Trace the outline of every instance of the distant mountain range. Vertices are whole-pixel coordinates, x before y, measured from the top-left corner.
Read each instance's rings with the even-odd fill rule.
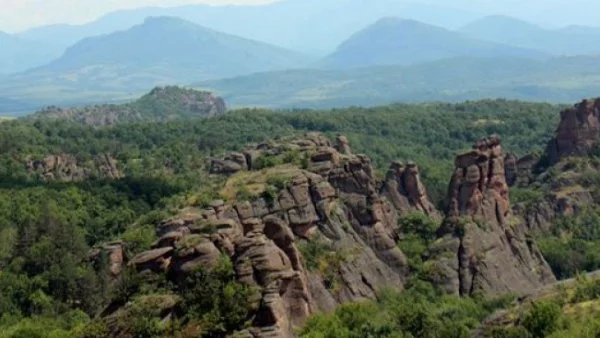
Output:
[[[394,0],[365,1],[349,0],[346,4],[351,14],[365,10],[365,16],[332,16],[330,21],[324,16],[313,25],[315,18],[339,7],[340,1],[291,0],[261,7],[243,6],[224,7],[190,6],[167,9],[153,8],[116,12],[88,25],[76,26],[54,26],[30,30],[18,35],[0,35],[0,43],[6,50],[0,57],[0,65],[8,66],[7,58],[18,53],[19,48],[32,51],[47,50],[49,58],[52,51],[84,36],[61,55],[42,65],[17,73],[0,75],[0,113],[22,113],[48,105],[82,105],[96,103],[122,103],[133,99],[156,86],[193,84],[215,90],[235,105],[253,105],[277,107],[327,107],[352,104],[357,105],[383,104],[396,101],[454,100],[504,97],[562,102],[575,100],[599,86],[600,80],[595,74],[600,58],[593,57],[600,49],[593,41],[600,41],[600,29],[579,27],[550,30],[508,17],[488,17],[454,30],[413,20],[387,17],[362,25],[365,19],[401,9]],[[322,43],[339,39],[341,43],[329,54],[320,58],[271,44],[226,33],[176,17],[145,17],[154,12],[176,13],[197,22],[204,20],[212,26],[227,26],[230,32],[246,25],[244,36],[261,36],[270,41],[298,34],[288,42],[299,45],[305,52]],[[281,14],[292,21],[284,23],[281,18],[267,18],[261,10]],[[313,15],[305,18],[289,14],[296,11]],[[217,18],[224,18],[225,13],[231,14],[227,22],[218,22]],[[49,47],[33,40],[44,40],[57,47]],[[316,31],[326,38],[317,44]],[[348,27],[365,27],[348,34]],[[106,34],[101,33],[117,27],[124,29]],[[11,64],[10,70],[28,68]],[[28,62],[28,57],[17,57],[18,62]],[[131,22],[139,19],[141,23],[131,26]],[[303,40],[312,35],[316,40]],[[101,34],[90,38],[86,34]],[[566,58],[557,55],[575,56]]]
[[[235,78],[197,83],[194,87],[212,91],[221,96],[233,107],[254,106],[276,108],[327,108],[357,105],[376,105],[398,102],[456,101],[492,98],[505,98],[536,101],[567,102],[583,97],[592,97],[600,91],[600,57],[582,56],[538,60],[519,58],[476,58],[462,57],[410,66],[384,66],[342,70],[297,70],[256,74]]]
[[[27,40],[16,36],[0,32],[0,73],[8,73],[22,71],[49,62],[60,55],[62,49],[40,42]]]
[[[459,31],[477,39],[485,40],[503,44],[507,44],[519,47],[533,49],[556,55],[567,55],[600,54],[600,45],[596,42],[600,41],[600,28],[591,27],[573,26],[557,29],[545,29],[527,22],[509,17],[503,16],[489,16],[471,23],[460,29]]]
[[[311,59],[298,53],[263,43],[245,39],[214,31],[177,18],[163,17],[147,18],[147,21],[128,30],[83,40],[68,49],[62,57],[44,66],[11,76],[0,84],[0,92],[19,99],[29,100],[33,97],[37,102],[55,103],[55,98],[60,97],[64,99],[75,93],[75,96],[86,93],[92,96],[99,92],[122,93],[114,96],[132,96],[158,85],[183,84],[205,79],[212,79],[235,76],[257,72],[287,69],[306,65]],[[73,103],[84,103],[73,98]],[[28,95],[33,91],[37,92],[33,95]]]
[[[336,51],[321,62],[321,66],[327,68],[352,68],[378,65],[413,64],[462,56],[477,57],[540,57],[547,56],[542,53],[534,50],[514,47],[480,40],[469,37],[461,33],[412,20],[389,17],[380,20],[355,34],[339,46]]]
[[[375,1],[357,0],[287,0],[259,6],[223,6],[191,5],[168,8],[153,7],[119,11],[108,14],[90,23],[82,25],[55,25],[39,27],[22,32],[19,36],[28,39],[42,41],[66,48],[87,37],[112,33],[119,30],[125,30],[143,22],[148,16],[167,16],[178,17],[215,30],[307,53],[325,55],[331,51],[351,34],[385,16],[400,16],[452,28],[459,27],[481,16],[481,14],[439,6],[425,5],[394,0],[379,0]],[[332,13],[343,13],[343,15],[332,15]]]

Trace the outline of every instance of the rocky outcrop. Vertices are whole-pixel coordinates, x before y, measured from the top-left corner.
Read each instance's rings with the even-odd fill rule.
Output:
[[[198,267],[210,268],[217,263],[222,253],[228,255],[233,263],[238,280],[255,287],[261,295],[256,300],[253,327],[247,332],[255,337],[292,337],[295,329],[314,313],[333,310],[339,303],[375,297],[376,290],[387,286],[402,289],[408,273],[406,258],[396,244],[398,238],[396,209],[378,191],[373,168],[369,158],[361,155],[352,155],[346,142],[337,142],[341,152],[332,147],[328,140],[317,134],[309,134],[302,139],[291,140],[284,144],[259,145],[253,149],[263,154],[283,154],[290,149],[303,151],[311,155],[306,170],[270,168],[257,172],[268,183],[271,177],[286,177],[284,185],[274,194],[261,194],[250,200],[239,200],[231,205],[217,200],[208,211],[196,212],[184,212],[186,216],[165,221],[157,227],[158,240],[153,250],[140,254],[128,263],[139,271],[153,272],[166,272],[176,282]],[[310,246],[325,247],[324,257],[304,257],[303,253],[310,253]],[[417,183],[407,177],[402,184],[417,184],[417,197],[424,196],[416,174]],[[231,161],[242,156],[228,156]]]
[[[562,158],[569,156],[578,156],[587,155],[596,145],[600,137],[600,98],[593,100],[585,100],[571,108],[561,112],[561,120],[557,129],[555,137],[550,141],[547,148],[548,164],[552,164],[556,163]]]
[[[110,277],[114,278],[120,275],[122,268],[127,262],[127,258],[125,252],[125,247],[124,243],[120,241],[107,243],[94,247],[91,251],[89,257],[97,271],[107,271],[110,275]]]
[[[508,154],[504,159],[506,182],[510,187],[517,186],[526,186],[533,182],[534,178],[534,171],[541,158],[533,153],[520,158],[513,154]]]
[[[210,166],[210,174],[231,175],[241,171],[260,169],[268,165],[264,162],[269,160],[267,159],[279,158],[281,163],[286,161],[290,163],[299,160],[298,154],[303,154],[308,156],[317,152],[328,151],[338,157],[339,153],[327,138],[317,133],[307,133],[304,137],[299,139],[295,138],[281,140],[281,142],[272,142],[249,146],[241,152],[233,152],[221,159],[212,159]],[[341,152],[346,152],[350,155],[350,148],[348,144],[348,140],[343,136],[339,136],[337,142],[338,147]]]
[[[450,184],[449,195],[449,206],[446,218],[438,231],[439,238],[430,249],[429,275],[432,281],[454,294],[469,295],[480,292],[491,295],[496,295],[508,292],[524,292],[555,281],[554,276],[532,239],[523,231],[520,225],[523,221],[511,214],[507,184],[505,178],[504,159],[499,137],[492,137],[475,143],[472,151],[457,157],[455,163],[456,168]]]
[[[345,155],[350,155],[352,152],[347,137],[346,137],[342,135],[338,135],[336,139],[336,147],[335,145],[336,150]]]
[[[399,162],[393,162],[389,168],[380,191],[381,195],[386,197],[400,213],[407,213],[413,211],[420,211],[435,219],[439,219],[440,215],[428,198],[425,188],[421,181],[418,166],[414,163],[410,162],[406,164]]]
[[[25,167],[31,173],[35,173],[45,180],[49,181],[76,182],[85,180],[91,177],[113,179],[118,179],[124,176],[118,167],[117,161],[108,154],[97,155],[93,160],[93,165],[90,165],[69,154],[58,154],[56,155],[49,155],[40,160],[28,159],[25,162]]]
[[[65,108],[54,106],[46,107],[29,118],[62,119],[77,123],[98,127],[143,121],[166,121],[180,118],[199,117],[211,117],[225,114],[226,106],[223,99],[209,92],[200,91],[172,86],[156,87],[149,93],[134,102],[117,105],[113,104],[95,105],[80,107],[71,107]]]
[[[217,174],[233,174],[243,170],[249,170],[248,162],[245,154],[235,152],[230,154],[224,159],[213,159],[211,162],[210,173]]]

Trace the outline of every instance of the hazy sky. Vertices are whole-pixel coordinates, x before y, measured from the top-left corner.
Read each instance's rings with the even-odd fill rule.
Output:
[[[17,32],[28,28],[46,24],[61,23],[79,24],[91,21],[106,13],[116,10],[150,6],[160,6],[169,7],[188,4],[205,4],[216,5],[239,4],[252,5],[273,2],[278,0],[0,0],[0,30],[7,32]]]
[[[115,10],[149,6],[159,6],[170,7],[187,4],[205,4],[218,5],[237,4],[254,5],[275,2],[279,0],[0,0],[0,31],[17,32],[28,28],[47,24],[60,23],[80,24],[94,20],[102,15]],[[385,0],[410,3],[429,4],[466,10],[483,15],[496,14],[504,14],[539,23],[557,26],[563,26],[572,24],[600,26],[600,22],[597,18],[597,13],[600,9],[599,0]],[[371,1],[375,2],[381,0],[326,0],[330,1]]]

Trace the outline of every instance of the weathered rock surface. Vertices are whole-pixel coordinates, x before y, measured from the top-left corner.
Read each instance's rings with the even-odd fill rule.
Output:
[[[335,149],[329,140],[321,134],[315,133],[307,133],[304,138],[298,139],[289,139],[279,143],[275,142],[263,143],[246,148],[242,153],[235,152],[231,153],[222,159],[211,159],[210,174],[231,175],[241,171],[257,169],[257,159],[268,157],[276,157],[297,152],[301,152],[307,155],[311,154],[317,156],[316,162],[321,161],[320,156],[333,156],[338,157],[340,152],[350,154],[350,148],[346,137],[340,135],[337,140]],[[312,154],[318,151],[321,154]],[[339,152],[336,148],[342,149]]]
[[[140,271],[165,271],[177,281],[194,269],[200,267],[209,268],[215,265],[223,252],[232,259],[238,280],[258,288],[260,296],[257,300],[253,326],[247,333],[255,337],[294,337],[294,329],[302,325],[308,316],[321,311],[332,311],[339,303],[375,297],[376,290],[387,286],[402,289],[408,273],[407,259],[397,246],[397,210],[379,192],[370,158],[362,155],[352,155],[347,142],[337,142],[342,153],[334,148],[327,139],[317,134],[308,134],[306,138],[282,144],[258,145],[255,150],[262,153],[284,154],[286,149],[299,149],[311,154],[307,170],[298,169],[285,171],[290,177],[276,195],[228,204],[217,200],[209,210],[195,213],[185,212],[187,216],[162,222],[156,229],[160,238],[154,245],[155,249],[138,255],[128,263]],[[432,212],[417,173],[413,171],[401,182],[412,194],[406,196],[408,204],[402,208]],[[326,266],[307,266],[302,253],[304,248],[311,245],[324,245],[334,259],[316,258]],[[230,155],[227,160],[232,162],[243,157]],[[272,171],[261,171],[266,176]],[[253,167],[249,164],[243,171]]]
[[[514,291],[524,292],[555,281],[555,277],[533,241],[521,229],[522,220],[510,214],[510,206],[505,174],[504,158],[499,138],[492,137],[476,142],[472,151],[456,158],[456,169],[450,184],[449,195],[449,207],[446,218],[438,231],[439,238],[430,249],[431,261],[430,279],[450,292],[462,295],[469,295],[480,292],[491,295],[496,295]]]
[[[593,100],[584,100],[570,109],[567,109],[561,112],[561,120],[557,129],[555,138],[550,141],[547,148],[548,164],[553,164],[557,162],[562,158],[569,156],[578,156],[587,155],[599,141],[600,137],[600,98]]]
[[[38,174],[44,179],[48,181],[74,182],[82,181],[91,177],[114,179],[118,179],[124,176],[118,167],[117,161],[108,154],[97,155],[93,160],[93,165],[87,165],[75,157],[69,154],[59,154],[57,155],[49,155],[42,159],[37,160],[33,159],[26,160],[25,167],[29,172]]]
[[[534,176],[534,171],[540,159],[539,157],[534,154],[530,154],[523,157],[519,158],[513,154],[508,154],[504,160],[506,181],[509,186],[526,186],[533,182]]]
[[[380,193],[388,199],[400,213],[405,213],[416,210],[424,213],[435,219],[439,219],[440,215],[428,198],[426,190],[421,181],[418,167],[413,163],[404,164],[400,162],[393,162],[390,166],[382,186]]]

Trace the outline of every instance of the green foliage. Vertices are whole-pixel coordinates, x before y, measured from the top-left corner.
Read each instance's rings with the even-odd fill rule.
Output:
[[[415,212],[409,214],[403,215],[399,218],[398,223],[399,229],[404,235],[402,239],[397,243],[401,250],[406,254],[412,271],[417,274],[426,273],[426,268],[423,264],[423,256],[426,252],[430,244],[435,238],[436,231],[438,227],[437,222],[421,212]]]
[[[227,256],[223,255],[218,266],[211,270],[199,269],[186,279],[178,290],[184,299],[182,307],[187,320],[198,323],[202,329],[202,334],[206,336],[218,336],[229,333],[244,327],[252,306],[250,302],[254,291],[249,287],[236,281],[232,263]]]
[[[538,302],[533,304],[532,310],[524,317],[522,325],[530,332],[533,338],[542,338],[547,337],[557,330],[561,327],[562,313],[560,306],[552,302]]]
[[[450,296],[444,296],[435,292],[431,285],[427,286],[421,283],[402,293],[390,290],[384,290],[380,293],[377,301],[343,305],[330,315],[318,315],[310,319],[300,333],[300,337],[386,337],[413,337],[434,338],[457,337],[455,338],[470,337],[470,331],[477,326],[482,319],[499,307],[506,306],[506,302],[495,302]]]
[[[514,187],[510,189],[510,195],[511,203],[524,203],[528,205],[532,205],[541,201],[545,195],[543,191],[529,188],[522,188]]]
[[[334,314],[316,316],[310,319],[300,333],[300,336],[304,338],[357,338],[370,337],[393,338],[402,338],[406,336],[400,332],[396,331],[391,319],[385,313],[384,315],[376,304],[369,302],[364,303],[359,303],[343,305],[337,308]]]
[[[579,278],[577,286],[570,302],[582,302],[592,300],[600,299],[600,279],[592,280],[585,278],[585,274],[583,278]]]
[[[538,242],[544,256],[552,268],[554,273],[560,278],[567,278],[575,276],[579,271],[592,271],[600,269],[600,211],[593,208],[582,210],[575,215],[559,218],[552,227],[552,231],[550,235],[541,237]]]
[[[525,328],[521,326],[514,326],[512,327],[495,327],[488,331],[485,337],[492,338],[532,338],[531,333]]]
[[[284,163],[283,159],[279,157],[268,155],[261,155],[257,158],[256,158],[252,165],[253,165],[253,169],[258,170],[275,167],[275,166],[280,165]]]

